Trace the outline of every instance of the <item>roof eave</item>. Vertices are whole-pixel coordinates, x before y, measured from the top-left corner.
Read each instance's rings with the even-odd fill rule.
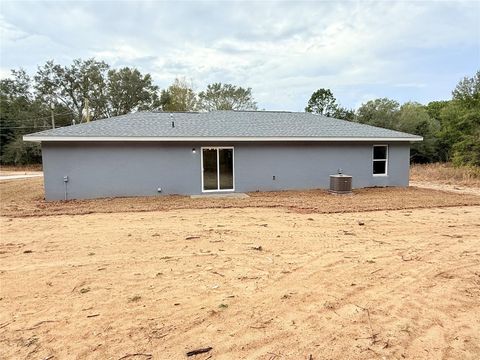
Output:
[[[424,137],[333,137],[152,137],[118,136],[119,137],[85,136],[43,136],[39,135],[35,136],[30,135],[26,135],[22,137],[24,141],[35,142],[118,142],[122,141],[131,142],[197,142],[201,141],[222,142],[226,141],[231,142],[293,142],[291,141],[300,142],[354,142],[413,142],[422,141]]]

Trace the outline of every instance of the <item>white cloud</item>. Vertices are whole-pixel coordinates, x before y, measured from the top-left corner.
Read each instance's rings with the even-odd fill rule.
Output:
[[[128,2],[110,3],[100,2],[26,3],[8,4],[0,21],[2,32],[2,53],[8,49],[8,54],[2,58],[2,67],[33,67],[51,57],[67,63],[73,58],[94,56],[116,66],[135,66],[151,74],[161,87],[167,86],[177,76],[191,78],[199,89],[214,81],[229,82],[252,88],[261,108],[301,110],[312,92],[319,87],[329,87],[344,105],[354,106],[374,94],[380,96],[394,96],[401,100],[415,96],[421,101],[448,96],[460,73],[467,75],[480,63],[480,4],[475,2],[363,2],[182,2],[178,3],[152,2]]]

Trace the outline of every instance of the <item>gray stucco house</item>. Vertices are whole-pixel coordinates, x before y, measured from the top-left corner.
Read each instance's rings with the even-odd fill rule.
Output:
[[[259,111],[215,111],[203,113],[140,112],[36,133],[24,136],[25,141],[41,142],[45,185],[45,196],[47,200],[168,194],[199,194],[213,192],[240,192],[297,189],[328,188],[330,175],[342,169],[345,174],[353,175],[353,188],[380,186],[408,186],[410,142],[423,140],[418,136],[307,113]]]

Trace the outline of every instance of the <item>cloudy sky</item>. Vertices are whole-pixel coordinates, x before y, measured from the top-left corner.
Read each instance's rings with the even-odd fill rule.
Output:
[[[115,67],[133,66],[150,73],[161,88],[167,87],[176,77],[188,77],[198,92],[211,82],[226,82],[252,88],[259,107],[269,110],[303,110],[312,92],[319,88],[330,88],[343,106],[356,107],[367,100],[379,97],[389,97],[402,102],[411,100],[425,103],[434,100],[450,98],[451,91],[463,76],[472,76],[480,67],[480,1],[359,1],[315,2],[179,1],[175,2],[143,1],[67,1],[35,2],[2,0],[0,4],[0,77],[8,76],[9,69],[22,67],[31,73],[50,58],[61,64],[69,64],[73,59],[94,57],[105,61]]]

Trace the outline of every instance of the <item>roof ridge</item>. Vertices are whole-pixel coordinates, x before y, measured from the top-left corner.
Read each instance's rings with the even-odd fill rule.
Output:
[[[286,111],[278,110],[237,110],[233,109],[231,110],[217,110],[207,111],[210,112],[241,112],[262,113],[303,113],[301,112]]]
[[[169,113],[194,114],[199,114],[203,112],[195,111],[170,111],[156,110],[152,110],[150,111],[138,111],[132,114],[141,113],[148,113],[146,114],[164,113],[169,114]]]

